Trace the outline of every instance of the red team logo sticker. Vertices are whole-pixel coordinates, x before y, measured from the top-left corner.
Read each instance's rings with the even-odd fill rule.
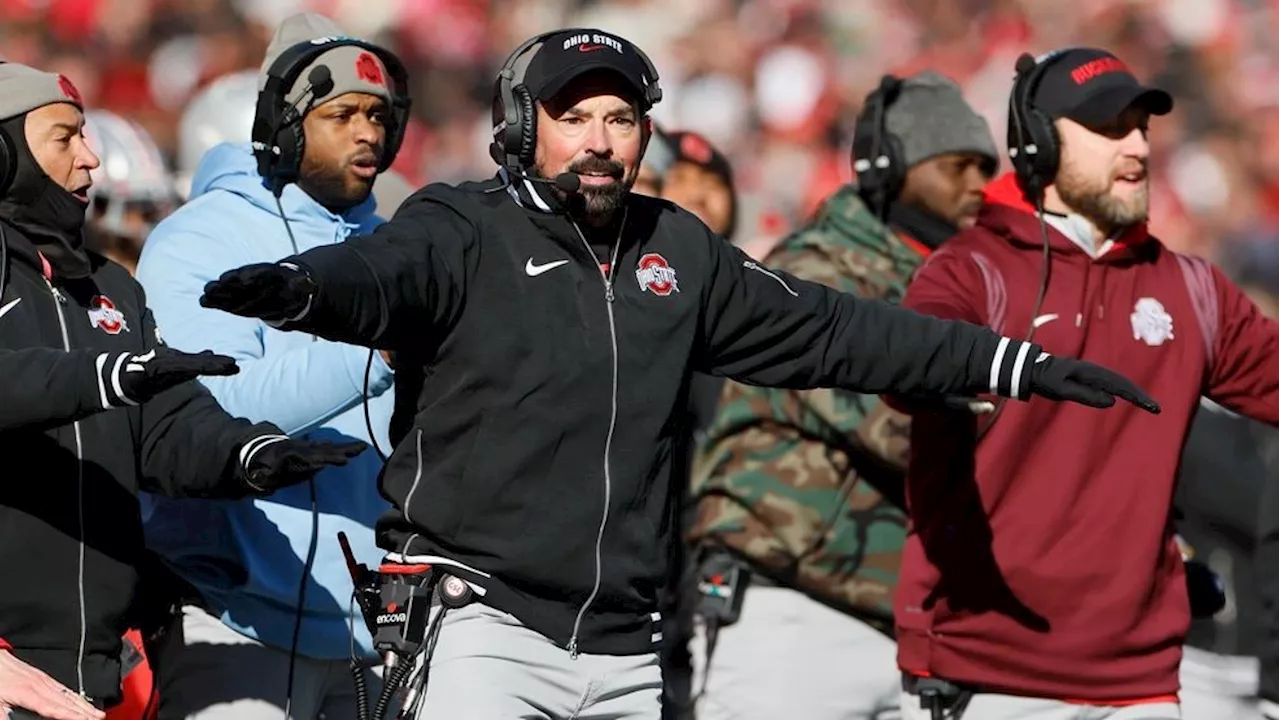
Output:
[[[640,258],[636,271],[636,278],[642,291],[650,291],[659,296],[664,297],[679,291],[675,271],[661,254],[653,253],[647,253]]]
[[[106,296],[98,295],[91,300],[88,314],[92,326],[98,328],[111,335],[116,335],[123,331],[129,331],[123,314],[117,310],[113,302]]]
[[[64,76],[59,75],[57,82],[62,93],[77,104],[83,105],[82,98],[78,90],[71,81]]]
[[[699,163],[704,164],[710,163],[712,159],[712,150],[708,141],[700,135],[692,132],[686,132],[680,142],[680,151],[683,155],[692,159]]]
[[[374,85],[385,86],[386,83],[382,67],[377,59],[371,52],[362,52],[358,57],[356,61],[356,68],[357,76],[362,80]]]

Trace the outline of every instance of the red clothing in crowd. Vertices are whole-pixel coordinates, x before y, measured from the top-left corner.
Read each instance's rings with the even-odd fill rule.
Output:
[[[1118,371],[1139,384],[1163,406],[1157,417],[1123,403],[1105,411],[1042,399],[1005,403],[986,432],[987,419],[921,414],[913,420],[908,488],[911,523],[895,600],[900,664],[904,670],[1011,694],[1115,705],[1167,698],[1177,692],[1181,650],[1190,617],[1182,563],[1172,536],[1171,503],[1180,452],[1200,396],[1272,425],[1277,423],[1277,327],[1210,263],[1168,251],[1142,227],[1132,228],[1095,259],[1053,227],[1048,228],[1052,257],[1050,280],[1033,339],[1051,354],[1078,357]],[[992,183],[976,227],[961,233],[932,255],[908,289],[904,305],[924,313],[982,324],[1015,338],[1026,335],[1039,289],[1043,248],[1039,222],[1009,175]]]

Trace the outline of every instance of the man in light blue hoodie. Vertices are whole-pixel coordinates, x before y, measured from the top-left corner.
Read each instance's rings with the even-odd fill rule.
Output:
[[[274,85],[281,104],[298,108],[294,123],[303,140],[292,176],[262,175],[251,144],[220,144],[205,154],[193,178],[189,202],[155,229],[144,248],[137,273],[168,342],[177,349],[208,348],[237,358],[241,374],[206,382],[218,401],[233,414],[276,423],[292,436],[362,439],[388,449],[387,429],[393,405],[392,370],[385,355],[300,334],[280,332],[262,322],[200,307],[198,300],[205,285],[225,271],[248,263],[267,262],[372,231],[379,222],[370,193],[376,175],[388,166],[397,146],[394,129],[403,84],[396,82],[394,55],[341,40],[342,31],[321,15],[303,14],[284,20],[269,47],[259,83],[261,92],[272,92],[269,75],[305,47],[333,46],[312,58],[302,57],[293,82]],[[348,665],[352,653],[372,659],[371,640],[351,602],[352,584],[335,535],[345,531],[359,561],[375,565],[382,559],[371,530],[378,516],[390,507],[377,490],[381,459],[372,449],[342,467],[320,473],[314,481],[253,501],[200,503],[155,499],[144,511],[149,545],[187,585],[180,623],[176,620],[157,657],[162,716],[205,720],[279,718],[344,718],[356,716],[354,684]],[[364,673],[373,693],[381,687],[370,669]],[[257,121],[272,124],[260,103]]]

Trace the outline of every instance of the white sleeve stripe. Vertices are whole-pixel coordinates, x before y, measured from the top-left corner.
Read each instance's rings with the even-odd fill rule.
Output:
[[[1008,337],[1002,337],[999,343],[991,366],[989,382],[991,394],[999,394],[999,380],[1002,361],[1010,341]]]
[[[1020,383],[1024,365],[1030,350],[1030,343],[1025,342],[1021,342],[1015,361],[1011,381],[1011,388],[1010,397],[1016,399],[1020,399]]]
[[[239,455],[242,468],[247,469],[248,465],[259,450],[271,444],[272,444],[290,439],[285,435],[263,435],[252,439],[246,442],[241,448]]]
[[[115,362],[111,373],[112,389],[118,398],[124,403],[130,405],[137,405],[137,402],[127,397],[123,391],[120,384],[120,372],[125,362],[129,357],[127,353],[122,353]]]
[[[103,353],[96,357],[95,363],[99,396],[102,408],[107,409],[113,407],[108,398],[104,374],[104,370],[107,358],[107,353]]]

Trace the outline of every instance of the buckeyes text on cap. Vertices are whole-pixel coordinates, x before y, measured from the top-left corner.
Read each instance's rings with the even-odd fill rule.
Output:
[[[1054,118],[1066,117],[1089,127],[1102,127],[1113,121],[1130,106],[1137,104],[1153,115],[1165,115],[1173,109],[1173,99],[1166,91],[1141,84],[1128,67],[1113,54],[1104,50],[1089,48],[1074,48],[1053,57],[1039,82],[1031,104]]]

